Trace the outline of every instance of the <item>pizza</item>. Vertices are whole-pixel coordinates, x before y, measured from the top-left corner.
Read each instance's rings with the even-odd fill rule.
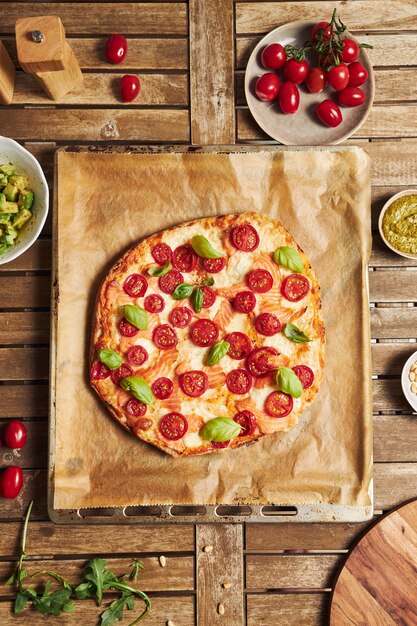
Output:
[[[282,224],[255,211],[192,221],[150,236],[133,247],[113,266],[100,287],[93,316],[90,373],[91,384],[120,424],[138,438],[175,457],[196,455],[236,448],[253,442],[264,436],[293,429],[317,393],[323,367],[325,334],[321,311],[320,287],[307,257]]]

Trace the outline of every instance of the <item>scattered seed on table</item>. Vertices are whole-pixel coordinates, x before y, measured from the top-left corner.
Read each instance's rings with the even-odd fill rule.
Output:
[[[166,626],[175,626],[174,622],[172,620],[168,620],[166,623]]]
[[[222,586],[223,586],[224,589],[230,589],[232,586],[233,585],[229,582],[224,582]]]
[[[225,608],[223,604],[224,603],[219,603],[217,608],[218,614],[223,615],[225,612]]]
[[[211,545],[207,545],[203,547],[203,551],[206,553],[209,553],[213,551],[213,546]]]
[[[166,567],[166,557],[163,555],[162,554],[159,558],[159,562],[161,567]]]

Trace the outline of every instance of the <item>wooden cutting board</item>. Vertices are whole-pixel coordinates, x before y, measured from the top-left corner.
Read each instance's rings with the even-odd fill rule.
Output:
[[[339,576],[335,586],[331,605],[330,626],[412,626],[417,625],[417,499],[388,514],[363,537],[351,552]]]

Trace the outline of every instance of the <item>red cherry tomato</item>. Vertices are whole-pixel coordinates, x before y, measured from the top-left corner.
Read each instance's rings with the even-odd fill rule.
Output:
[[[133,371],[130,366],[124,363],[122,363],[122,365],[117,369],[112,371],[111,376],[112,380],[115,385],[119,385],[122,379],[133,375]]]
[[[356,61],[349,65],[349,76],[348,87],[357,87],[365,83],[368,78],[368,73],[364,66],[360,62]]]
[[[0,495],[5,498],[14,499],[19,494],[23,484],[23,473],[21,468],[16,466],[9,466],[3,473],[0,484]]]
[[[348,67],[343,63],[338,64],[327,71],[327,80],[330,85],[335,89],[339,91],[344,89],[348,85],[349,77],[349,71]]]
[[[165,243],[161,242],[152,247],[151,253],[156,263],[160,265],[164,265],[171,260],[172,256],[172,251],[169,245]]]
[[[307,389],[313,384],[314,380],[314,374],[310,367],[303,365],[298,365],[292,368],[294,372],[300,380],[302,384],[303,389]]]
[[[130,365],[141,367],[148,359],[148,353],[144,347],[140,345],[135,345],[130,347],[127,353],[127,359]]]
[[[247,335],[239,331],[235,331],[227,335],[225,339],[230,345],[227,355],[229,357],[236,360],[240,360],[246,358],[252,350],[251,342]]]
[[[261,59],[262,64],[265,68],[277,70],[281,68],[284,64],[286,60],[286,53],[282,45],[278,43],[272,43],[264,48],[262,52]]]
[[[203,294],[203,297],[202,308],[210,308],[214,303],[216,299],[217,295],[215,290],[208,286],[202,286],[200,288]]]
[[[179,385],[181,389],[187,396],[194,397],[199,397],[204,394],[207,389],[209,385],[208,375],[204,372],[199,370],[194,370],[192,371],[185,372],[179,376]]]
[[[92,364],[90,372],[90,380],[102,380],[108,378],[111,374],[111,370],[105,365],[96,359]]]
[[[172,258],[174,267],[178,270],[182,272],[190,272],[194,270],[197,264],[199,256],[195,252],[190,244],[186,244],[178,247],[174,250]]]
[[[162,292],[169,295],[173,294],[173,293],[178,285],[184,282],[183,276],[178,270],[172,269],[167,272],[164,276],[159,277],[158,281],[158,285]]]
[[[273,277],[269,271],[261,268],[259,268],[249,272],[246,276],[246,281],[251,290],[257,293],[265,293],[271,290],[273,283]]]
[[[123,284],[123,288],[126,293],[133,298],[142,297],[146,293],[148,286],[147,281],[145,277],[139,274],[130,274],[126,279]]]
[[[140,82],[139,78],[135,75],[124,75],[120,82],[120,93],[121,97],[124,102],[131,102],[136,99],[140,91]]]
[[[255,228],[249,224],[245,223],[235,227],[232,232],[231,236],[231,240],[234,247],[242,251],[248,252],[252,252],[258,247],[259,243],[259,236]]]
[[[182,414],[175,412],[171,412],[162,418],[159,423],[159,431],[166,439],[171,440],[179,440],[184,436],[188,429],[188,423],[186,419]]]
[[[276,358],[279,354],[275,348],[266,346],[267,347],[259,347],[254,349],[249,355],[246,360],[246,367],[253,376],[257,378],[260,378],[268,375],[272,370],[277,368]]]
[[[123,35],[115,34],[110,36],[107,40],[105,48],[105,53],[107,61],[111,63],[117,64],[121,63],[124,59],[126,55],[127,51],[127,40]]]
[[[232,370],[227,374],[226,379],[226,384],[230,392],[236,394],[245,394],[249,392],[252,386],[252,376],[246,369],[240,368],[238,369]]]
[[[289,81],[295,84],[299,84],[303,82],[306,78],[308,74],[308,64],[305,60],[301,61],[297,61],[296,59],[291,59],[286,62],[284,69],[284,77],[286,81]]]
[[[258,333],[264,336],[272,336],[276,334],[281,331],[281,324],[278,318],[273,314],[267,312],[263,312],[256,318],[255,323],[255,327]]]
[[[329,41],[331,34],[331,25],[327,22],[320,22],[315,25],[312,30],[311,37],[314,44],[318,41]]]
[[[256,298],[254,294],[250,291],[244,291],[237,293],[233,301],[233,305],[236,310],[241,313],[249,313],[253,311],[256,305]]]
[[[272,73],[266,73],[261,76],[257,81],[255,87],[255,92],[258,98],[264,101],[271,101],[275,99],[278,94],[280,86],[280,81],[277,75]]]
[[[310,69],[306,79],[306,83],[308,90],[312,93],[319,93],[323,91],[327,83],[326,74],[323,69],[316,67]]]
[[[356,87],[348,87],[343,90],[339,92],[338,99],[339,104],[348,107],[353,107],[361,105],[365,100],[365,94],[360,88]]]
[[[210,273],[218,273],[223,270],[226,265],[226,260],[224,256],[219,258],[211,259],[206,258],[202,259],[202,263],[205,270]]]
[[[316,114],[320,121],[328,126],[335,127],[339,125],[343,120],[341,111],[337,104],[335,104],[332,100],[326,99],[317,105],[316,110]]]
[[[292,396],[281,391],[274,391],[266,398],[265,405],[265,411],[269,416],[277,418],[282,418],[288,415],[292,411],[293,405],[293,400]]]
[[[25,426],[21,421],[17,420],[13,420],[7,424],[4,433],[4,440],[6,447],[13,449],[19,449],[24,447],[26,443],[27,435],[27,430]]]
[[[147,410],[147,406],[146,404],[134,399],[131,399],[126,403],[124,408],[127,413],[132,416],[137,417],[142,417],[146,414]]]
[[[342,58],[343,62],[348,63],[352,62],[357,61],[360,52],[360,48],[358,43],[354,40],[349,38],[345,38],[342,42],[343,49],[342,54]]]
[[[171,380],[165,377],[160,377],[154,381],[151,388],[154,395],[157,399],[163,400],[168,398],[172,394],[173,388],[173,384]]]
[[[170,312],[169,317],[169,321],[174,327],[181,328],[186,328],[190,323],[192,319],[193,315],[192,311],[188,307],[184,307],[180,306],[181,307],[176,307]]]
[[[202,318],[196,321],[191,329],[191,338],[195,345],[202,347],[208,347],[214,344],[217,340],[219,334],[219,330],[215,322],[206,318]]]
[[[161,350],[167,350],[172,348],[176,346],[178,342],[178,338],[174,329],[168,324],[162,324],[155,328],[152,335],[152,339],[156,346]]]
[[[255,416],[252,412],[248,410],[243,411],[238,413],[234,416],[233,420],[243,427],[238,436],[240,437],[252,435],[255,431],[258,425],[257,420]]]
[[[120,321],[118,325],[119,330],[122,336],[131,337],[132,337],[138,334],[139,330],[139,329],[129,322],[123,317]]]
[[[299,92],[297,87],[293,82],[287,81],[282,84],[279,94],[278,98],[278,102],[282,112],[286,114],[292,114],[296,112],[299,106],[300,97]]]
[[[165,303],[162,297],[158,294],[151,294],[146,296],[144,300],[144,307],[147,312],[158,313],[162,311],[165,307]]]
[[[304,298],[308,293],[310,289],[310,284],[308,280],[305,276],[295,273],[291,274],[284,279],[281,285],[281,294],[288,300],[292,302],[297,302]]]

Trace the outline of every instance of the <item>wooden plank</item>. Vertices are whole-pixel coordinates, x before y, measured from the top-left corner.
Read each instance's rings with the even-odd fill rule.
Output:
[[[188,41],[184,38],[153,38],[147,39],[143,37],[139,39],[127,37],[128,45],[128,53],[124,60],[121,70],[125,71],[156,70],[160,71],[167,70],[188,70]],[[71,39],[70,44],[76,56],[82,70],[103,70],[115,69],[115,66],[109,64],[105,56],[105,38],[100,38]],[[14,62],[18,66],[14,36],[2,39],[4,44]]]
[[[48,415],[48,386],[44,384],[31,384],[29,385],[7,385],[1,387],[0,418],[27,417],[42,417]]]
[[[2,19],[0,23],[0,35],[10,35],[14,34],[15,21],[23,15],[28,16],[58,15],[62,20],[67,36],[83,34],[88,35],[98,35],[102,36],[120,32],[126,34],[145,35],[154,34],[159,36],[164,35],[187,35],[187,8],[185,3],[132,3],[126,2],[117,4],[117,10],[109,3],[76,3],[18,2],[8,2],[7,11],[3,12]]]
[[[417,267],[417,259],[409,259],[401,256],[392,251],[391,249],[386,246],[379,234],[373,236],[372,252],[369,264],[372,267],[391,267],[395,268],[402,267]]]
[[[406,140],[402,139],[401,141],[379,141],[370,143],[362,146],[371,157],[371,181],[372,185],[380,185],[384,186],[397,185],[403,185],[412,186],[417,184],[417,140]]]
[[[47,380],[49,376],[49,348],[0,348],[0,380],[6,381],[41,380]]]
[[[7,448],[3,445],[0,449],[0,467],[6,467],[12,465],[17,465],[23,469],[31,469],[29,468],[43,469],[47,467],[48,430],[48,421],[45,419],[32,421],[25,420],[25,424],[27,431],[27,441],[25,446],[20,450],[12,450]],[[0,420],[0,426],[3,424]],[[4,555],[4,551],[0,553]]]
[[[391,338],[402,339],[415,338],[417,325],[417,307],[395,308],[374,308],[370,308],[371,332],[373,338]]]
[[[190,0],[189,10],[190,18],[190,87],[191,109],[191,140],[194,145],[219,144],[233,144],[235,139],[235,132],[233,76],[234,59],[233,52],[234,47],[233,36],[233,0],[212,0],[208,3],[197,0]],[[215,32],[215,37],[209,34]]]
[[[371,63],[374,67],[411,66],[417,65],[417,35],[414,33],[401,34],[397,32],[394,34],[379,34],[367,35],[362,33],[357,37],[361,43],[366,43],[374,47],[366,51],[370,58]],[[245,69],[247,62],[252,51],[262,37],[236,37],[236,69]],[[8,48],[13,58],[13,52]],[[8,42],[4,42],[7,48]]]
[[[275,624],[280,624],[287,626],[316,626],[325,624],[329,601],[329,595],[324,593],[316,594],[261,594],[255,595],[249,594],[247,598],[247,626],[267,626]]]
[[[119,94],[119,82],[122,75],[118,73],[98,73],[96,74],[84,74],[83,82],[58,101],[60,105],[89,105],[93,107],[100,106],[122,106],[127,108],[138,105],[167,106],[180,105],[185,107],[188,103],[188,77],[184,74],[139,74],[141,87],[139,97],[132,103],[124,103]],[[43,88],[34,79],[32,75],[18,71],[17,76],[13,101],[13,105],[48,104]]]
[[[189,115],[187,110],[153,110],[137,109],[133,110],[115,109],[55,109],[48,107],[36,109],[8,109],[7,119],[0,116],[0,134],[6,134],[7,130],[13,127],[14,139],[21,140],[65,141],[76,140],[80,142],[94,142],[115,140],[124,141],[187,142],[189,138]]]
[[[211,626],[218,622],[225,626],[243,626],[244,622],[243,591],[243,534],[241,525],[223,524],[212,524],[210,525],[197,525],[196,531],[197,577],[197,621],[199,626]],[[222,585],[229,581],[233,585],[227,590]],[[219,608],[223,604],[224,614],[219,614]],[[208,546],[212,546],[212,552],[203,550]]]
[[[23,308],[27,307],[38,308],[45,308],[50,306],[50,286],[51,278],[48,276],[36,276],[38,277],[14,275],[8,276],[0,275],[0,300],[2,309]]]
[[[265,33],[282,24],[298,20],[304,20],[319,21],[330,17],[334,8],[344,23],[348,25],[349,31],[363,30],[367,32],[374,31],[386,31],[397,30],[402,31],[415,30],[417,13],[417,6],[415,0],[387,0],[376,9],[376,4],[371,0],[357,0],[353,3],[347,3],[343,0],[339,0],[335,2],[326,1],[304,2],[242,2],[236,4],[236,34]]]
[[[417,343],[410,343],[404,342],[402,343],[382,343],[372,344],[371,348],[372,358],[372,366],[373,374],[381,375],[398,376],[401,374],[402,368],[406,360],[412,353],[416,351],[417,347]]]
[[[388,510],[400,504],[417,497],[417,463],[374,463],[374,480],[375,508],[378,509]]]
[[[51,256],[51,241],[38,239],[28,250],[16,259],[6,265],[0,265],[0,272],[21,271],[50,270],[52,261]]]
[[[152,597],[152,611],[146,619],[147,626],[166,626],[169,620],[177,626],[190,626],[194,623],[194,596],[175,596],[171,595],[166,597],[160,596]],[[107,605],[103,603],[103,607],[97,607],[93,600],[76,601],[76,613],[63,614],[58,617],[48,616],[47,622],[51,626],[74,626],[74,624],[90,625],[97,624],[101,613]],[[14,624],[17,620],[13,613],[13,605],[10,600],[0,602],[0,622],[5,626]],[[45,617],[42,613],[32,611],[21,614],[20,619],[21,623],[30,616],[30,626],[45,626]],[[132,611],[133,614],[124,619],[122,624],[126,625],[139,615],[141,605],[136,601],[137,612]]]
[[[384,380],[374,380],[372,385],[373,387],[373,410],[382,412],[389,411],[401,411],[408,412],[411,410],[410,406],[406,400],[402,391],[401,384],[399,379],[391,380],[388,379]]]
[[[340,555],[246,555],[246,589],[251,590],[262,590],[305,589],[322,589],[331,586],[333,577],[341,559]]]
[[[417,417],[414,415],[379,415],[374,417],[374,455],[375,461],[386,462],[416,462],[417,458]]]
[[[370,302],[412,302],[417,301],[417,270],[402,271],[388,270],[386,271],[374,271],[369,273]]]
[[[11,312],[9,313],[0,313],[1,342],[3,345],[30,344],[41,344],[49,342],[50,323],[49,322],[49,313],[45,312],[27,312],[21,313]]]
[[[39,162],[42,168],[50,188],[52,188],[54,171],[54,155],[56,148],[56,144],[53,142],[28,142],[24,141],[24,146],[28,151],[32,153]]]

